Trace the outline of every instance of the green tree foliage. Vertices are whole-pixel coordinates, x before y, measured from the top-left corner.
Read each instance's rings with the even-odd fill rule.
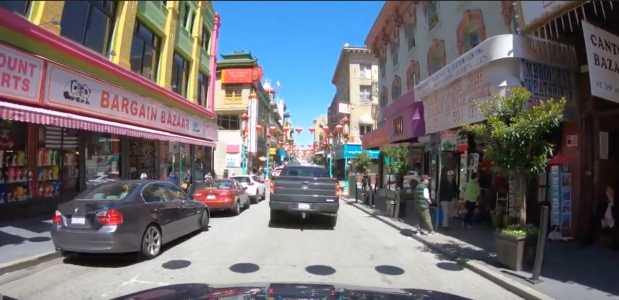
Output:
[[[390,162],[388,166],[389,173],[396,175],[398,187],[402,187],[402,182],[403,175],[407,172],[408,168],[408,159],[409,151],[407,146],[399,144],[394,144],[381,147],[381,150],[386,157],[390,158]]]
[[[313,156],[311,159],[312,163],[316,164],[317,165],[324,165],[324,161],[323,157],[319,156]]]
[[[372,162],[371,156],[364,150],[360,152],[355,154],[355,159],[352,166],[355,171],[359,173],[365,174],[368,170],[369,166]]]
[[[507,175],[517,172],[526,174],[531,173],[537,173],[545,169],[547,160],[553,155],[553,145],[545,139],[546,135],[561,124],[563,116],[563,109],[565,105],[565,97],[558,101],[553,100],[543,101],[538,105],[531,107],[527,107],[531,94],[525,88],[519,87],[511,90],[510,97],[497,97],[497,101],[486,101],[474,103],[480,111],[487,119],[487,123],[469,124],[462,126],[465,130],[485,139],[487,143],[484,149],[484,158],[493,161],[494,165]]]

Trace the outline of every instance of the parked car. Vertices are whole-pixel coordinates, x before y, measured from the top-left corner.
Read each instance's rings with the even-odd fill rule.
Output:
[[[257,204],[261,199],[265,199],[266,188],[263,182],[255,175],[237,175],[230,178],[237,181],[243,186],[247,188],[247,193],[248,193],[252,203]]]
[[[282,171],[281,175],[273,178],[270,184],[270,197],[269,201],[271,222],[277,222],[285,213],[300,215],[304,218],[309,214],[323,215],[329,217],[329,226],[334,227],[336,226],[339,207],[339,200],[340,188],[337,180],[330,177],[327,170],[322,166],[294,165],[288,165]]]
[[[211,211],[216,210],[229,210],[235,215],[239,215],[242,208],[246,209],[250,207],[251,202],[246,188],[236,181],[231,179],[217,179],[193,184],[191,188],[194,199],[203,203],[208,206]]]
[[[51,235],[56,250],[63,254],[74,253],[122,253],[139,252],[144,259],[152,259],[160,254],[163,245],[197,230],[207,231],[210,219],[208,207],[202,203],[191,199],[177,186],[169,182],[150,180],[133,180],[101,184],[85,191],[70,201],[59,205],[54,214]]]

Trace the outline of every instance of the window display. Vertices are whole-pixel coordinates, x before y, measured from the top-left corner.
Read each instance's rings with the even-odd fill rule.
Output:
[[[86,181],[87,187],[93,186],[110,181],[116,180],[119,178],[120,166],[120,138],[117,136],[107,134],[92,132],[87,132],[86,135],[85,163]]]
[[[139,179],[142,173],[146,174],[148,179],[157,179],[157,157],[158,141],[149,140],[133,138],[130,142],[129,172],[129,179]]]
[[[31,193],[29,193],[29,182],[33,176],[28,170],[27,161],[27,141],[28,131],[28,124],[26,123],[4,120],[0,120],[0,158],[3,158],[0,162],[0,187],[0,205],[11,202],[23,201],[30,199]]]
[[[46,197],[56,196],[65,192],[75,192],[79,191],[78,140],[78,131],[76,130],[58,127],[44,127],[39,127],[37,154],[37,179],[39,196]]]

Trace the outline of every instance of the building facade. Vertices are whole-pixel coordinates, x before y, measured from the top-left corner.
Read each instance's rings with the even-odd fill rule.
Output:
[[[357,47],[346,44],[342,48],[331,83],[336,86],[336,93],[329,107],[327,116],[328,120],[327,124],[331,133],[337,135],[335,128],[344,117],[348,118],[349,130],[348,135],[345,139],[342,131],[340,137],[333,138],[333,158],[335,162],[335,175],[342,180],[346,180],[347,166],[347,159],[354,158],[356,153],[361,152],[361,137],[374,129],[376,115],[378,104],[378,59],[365,47]]]
[[[270,126],[275,126],[278,133],[282,133],[283,126],[279,120],[283,117],[278,110],[279,106],[275,99],[275,91],[270,85],[269,81],[262,82],[262,69],[257,63],[257,59],[249,52],[239,52],[221,54],[222,58],[217,64],[217,73],[215,87],[215,111],[217,115],[217,122],[220,128],[220,141],[215,152],[215,172],[218,176],[247,173],[247,171],[266,164],[267,148],[267,142],[266,135],[269,131]],[[247,128],[242,128],[242,117],[245,113],[247,117]]]
[[[216,50],[220,20],[209,1],[100,1],[10,1],[0,5],[0,55],[10,63],[0,65],[1,76],[13,78],[14,83],[0,87],[0,117],[3,142],[0,151],[6,164],[2,170],[3,188],[0,192],[0,219],[6,220],[51,211],[61,202],[66,201],[104,177],[130,179],[145,174],[150,178],[164,179],[184,177],[185,173],[195,179],[212,166],[212,152],[218,137],[218,127],[209,120],[214,118],[212,93],[208,89],[215,83],[211,74],[215,61],[211,53]]]

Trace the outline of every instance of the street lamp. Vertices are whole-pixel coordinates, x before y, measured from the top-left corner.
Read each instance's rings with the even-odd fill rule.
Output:
[[[246,173],[246,143],[248,135],[248,128],[247,124],[248,116],[246,112],[244,112],[241,116],[241,127],[242,147],[241,152],[242,156],[241,165],[242,170],[242,174],[245,175]]]

